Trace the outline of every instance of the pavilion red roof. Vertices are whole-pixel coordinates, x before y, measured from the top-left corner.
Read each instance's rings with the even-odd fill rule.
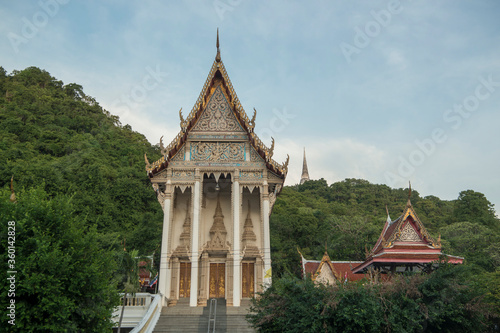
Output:
[[[441,250],[440,236],[437,241],[427,232],[423,224],[420,220],[411,204],[409,198],[402,215],[393,221],[388,217],[380,236],[372,250],[368,253],[365,261],[353,269],[353,273],[357,274],[362,273],[366,273],[368,269],[375,266],[395,272],[402,267],[406,270],[414,267],[423,268],[446,257],[450,263],[458,264],[463,262],[463,258],[454,256],[444,255]]]

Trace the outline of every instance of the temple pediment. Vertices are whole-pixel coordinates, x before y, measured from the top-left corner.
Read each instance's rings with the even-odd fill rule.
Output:
[[[209,133],[216,133],[219,137],[223,132],[236,133],[245,133],[245,131],[236,118],[227,99],[224,94],[220,85],[217,86],[208,103],[202,112],[195,125],[191,130],[194,135],[200,132]]]

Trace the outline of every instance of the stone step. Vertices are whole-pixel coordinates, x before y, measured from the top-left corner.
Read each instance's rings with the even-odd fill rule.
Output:
[[[207,332],[208,326],[209,306],[205,307],[189,307],[189,300],[183,299],[178,301],[176,305],[167,308],[163,308],[161,315],[155,327],[154,332],[158,333],[177,332],[187,333],[194,332]],[[215,332],[239,333],[256,332],[250,326],[245,317],[249,310],[250,304],[249,300],[243,300],[240,307],[226,307],[226,301],[222,299],[218,299],[217,304],[217,314],[215,326]]]

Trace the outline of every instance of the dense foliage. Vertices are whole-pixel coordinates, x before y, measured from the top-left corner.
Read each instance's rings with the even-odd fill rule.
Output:
[[[158,247],[160,240],[162,217],[161,207],[156,200],[144,170],[144,152],[152,159],[160,158],[158,147],[151,146],[143,135],[133,131],[128,125],[122,126],[117,117],[108,113],[91,97],[85,95],[81,86],[73,83],[65,85],[45,71],[32,67],[7,75],[0,66],[0,177],[0,187],[7,186],[13,174],[16,188],[30,188],[43,182],[46,192],[51,196],[63,193],[72,196],[75,213],[96,224],[104,245],[117,247],[125,238],[128,247],[138,249],[141,254],[150,254]]]
[[[252,313],[246,317],[260,332],[385,332],[479,332],[494,330],[495,320],[494,307],[482,298],[484,284],[474,281],[475,270],[468,265],[456,266],[442,265],[438,270],[429,275],[394,276],[390,282],[382,284],[360,283],[348,283],[331,286],[315,285],[311,279],[301,279],[288,275],[278,280],[258,298],[253,300]]]
[[[162,212],[144,170],[144,152],[152,159],[159,158],[159,148],[150,145],[143,135],[135,132],[128,125],[122,126],[117,118],[107,112],[77,84],[64,84],[52,77],[45,71],[32,67],[8,75],[0,66],[0,180],[2,208],[2,235],[6,235],[6,222],[13,219],[18,225],[16,248],[18,254],[17,326],[22,332],[41,331],[101,332],[109,330],[112,306],[117,305],[118,290],[122,290],[123,267],[119,267],[124,247],[138,250],[141,255],[150,255],[160,247]],[[12,175],[18,201],[15,205],[9,202],[9,188]],[[4,279],[2,283],[2,310],[7,299]],[[2,236],[1,253],[4,262],[7,239]]]
[[[2,235],[11,234],[13,238],[2,237],[0,256],[5,271],[14,271],[6,276],[14,280],[0,279],[0,305],[2,316],[1,332],[108,332],[112,325],[110,320],[113,309],[119,302],[116,283],[112,279],[115,269],[113,253],[102,248],[99,242],[95,224],[77,215],[70,198],[65,195],[60,195],[50,198],[42,188],[39,187],[25,191],[18,191],[16,204],[9,200],[10,191],[0,188],[0,224]],[[12,307],[11,300],[15,300],[13,312],[7,307]],[[15,251],[6,251],[9,244]],[[8,259],[12,265],[7,268]],[[15,320],[7,325],[7,320]],[[7,317],[12,313],[16,317]]]
[[[430,233],[436,237],[441,236],[444,252],[465,257],[466,264],[455,267],[445,265],[430,275],[420,275],[393,277],[391,284],[349,283],[332,287],[315,286],[310,279],[302,280],[300,260],[297,246],[307,258],[319,260],[326,246],[332,260],[364,260],[366,251],[374,245],[380,234],[387,217],[385,204],[395,220],[402,212],[408,200],[408,189],[392,189],[387,186],[371,184],[365,180],[349,179],[329,185],[324,179],[307,181],[302,185],[285,187],[276,201],[271,219],[271,241],[274,279],[273,286],[254,301],[253,314],[248,318],[254,326],[263,332],[393,332],[480,332],[498,329],[500,313],[500,228],[491,203],[480,193],[470,190],[462,191],[456,200],[445,201],[433,196],[422,197],[413,189],[410,200],[418,215]]]

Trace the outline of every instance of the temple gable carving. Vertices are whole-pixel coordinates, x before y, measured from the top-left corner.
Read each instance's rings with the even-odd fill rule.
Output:
[[[192,130],[194,132],[244,132],[243,128],[241,127],[223,93],[220,86],[218,86],[212,96],[195,126]]]
[[[420,242],[422,240],[416,231],[411,225],[408,221],[401,231],[401,233],[398,238],[399,241]]]
[[[222,162],[233,161],[244,161],[245,153],[245,143],[217,142],[192,142],[191,145],[191,161],[218,161]]]

